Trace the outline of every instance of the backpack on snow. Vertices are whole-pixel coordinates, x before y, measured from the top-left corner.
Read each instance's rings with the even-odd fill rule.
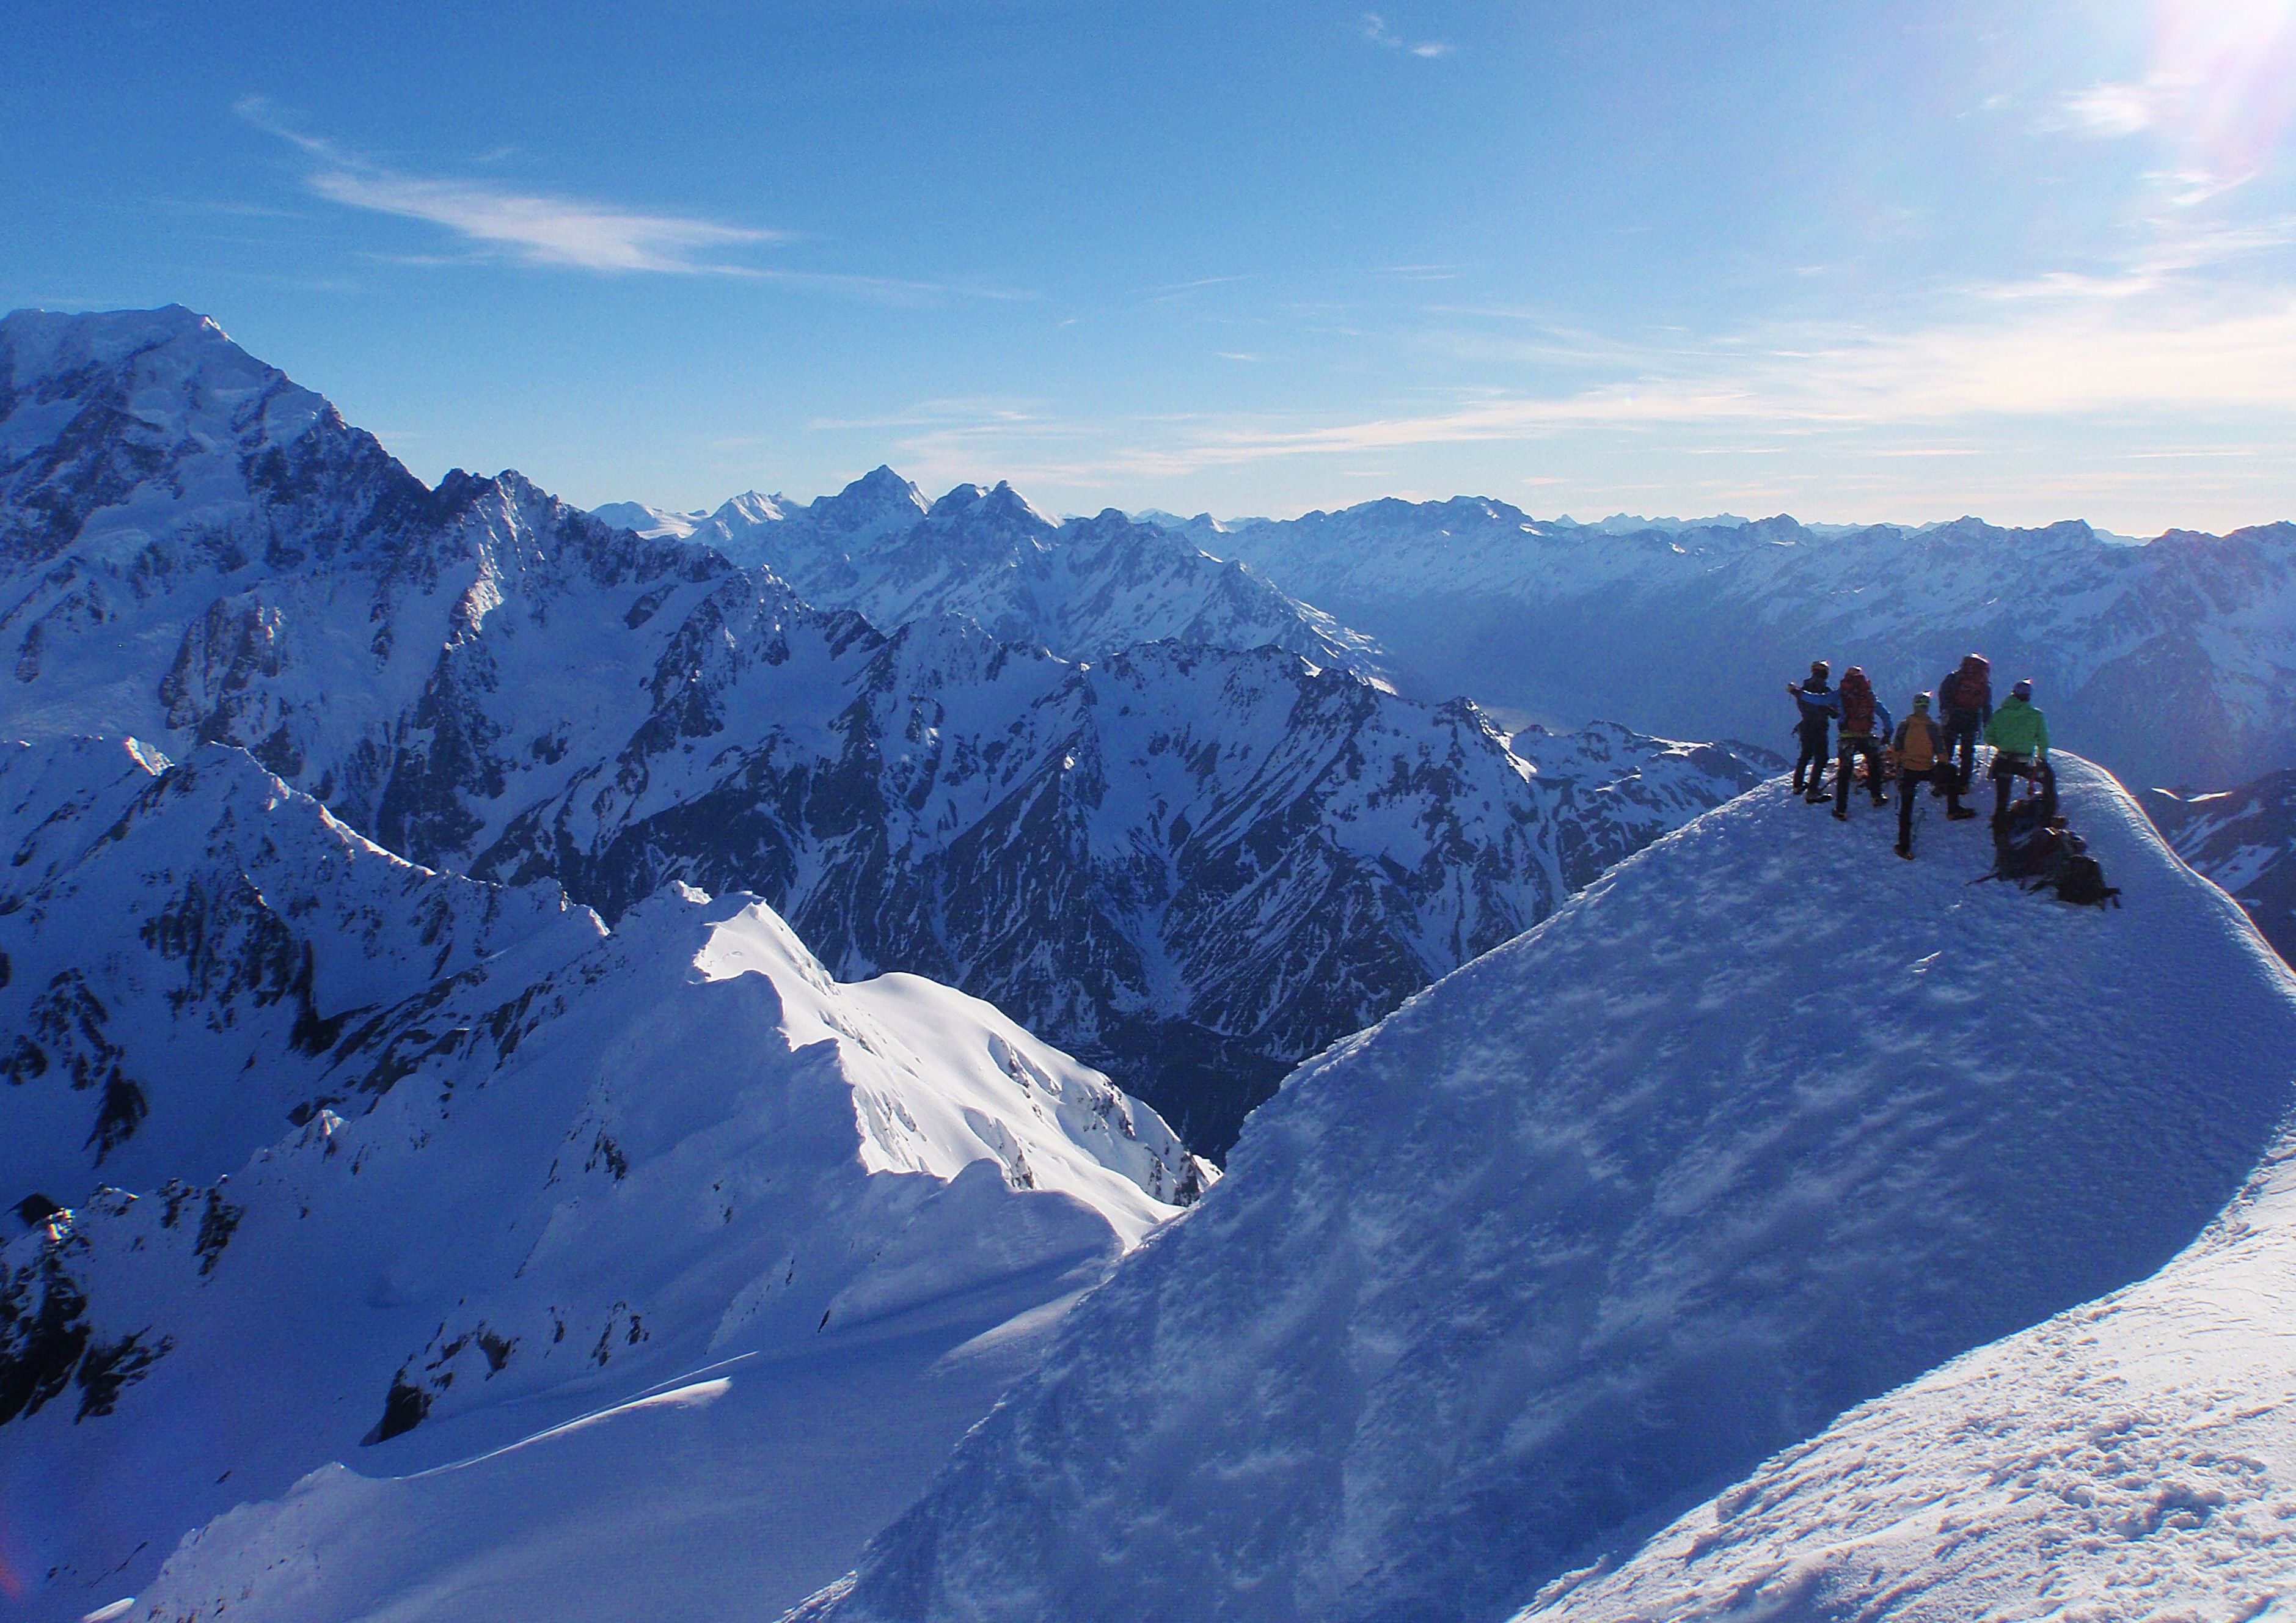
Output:
[[[2049,815],[2047,799],[2030,797],[2012,803],[1996,832],[1996,865],[1991,876],[2015,883],[2030,893],[2049,889],[2061,899],[2076,905],[2102,906],[2120,894],[2119,889],[2105,883],[2101,865],[2087,851],[2084,839],[2066,826],[2063,818]]]

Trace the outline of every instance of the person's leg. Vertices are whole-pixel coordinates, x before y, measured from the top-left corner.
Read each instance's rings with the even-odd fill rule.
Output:
[[[1809,731],[1805,727],[1796,729],[1799,750],[1792,783],[1793,792],[1799,796],[1806,792],[1808,770],[1813,761],[1814,750]]]
[[[2012,760],[1997,750],[1992,767],[1996,791],[1996,803],[1993,820],[1997,828],[2005,816],[2012,793],[2015,775]]]
[[[1948,760],[1958,755],[1956,788],[1964,791],[1973,780],[1978,721],[1974,712],[1956,712],[1949,718]]]
[[[1877,807],[1887,805],[1883,750],[1878,739],[1868,738],[1864,746],[1868,788],[1873,804]]]
[[[1834,817],[1846,820],[1849,793],[1855,766],[1857,741],[1853,737],[1846,736],[1840,741],[1835,762],[1834,802]]]
[[[1901,775],[1898,799],[1898,828],[1897,849],[1900,855],[1910,855],[1915,797],[1915,791],[1926,775],[1908,770]]]

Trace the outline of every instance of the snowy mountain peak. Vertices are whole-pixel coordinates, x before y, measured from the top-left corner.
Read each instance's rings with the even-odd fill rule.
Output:
[[[10,1201],[39,1194],[42,1217],[0,1253],[0,1458],[60,1493],[41,1545],[45,1610],[74,1618],[111,1598],[83,1592],[127,1570],[139,1586],[187,1529],[368,1447],[398,1470],[479,1455],[702,1365],[745,1365],[771,1390],[766,1360],[852,1357],[879,1337],[955,1332],[937,1351],[1027,1314],[1048,1322],[1125,1250],[1216,1181],[1152,1111],[980,1000],[906,974],[841,986],[757,898],[670,883],[625,913],[612,934],[550,887],[504,888],[419,869],[365,841],[235,750],[209,745],[174,766],[132,745],[81,741],[0,752],[0,841],[20,856],[0,902],[0,1026],[11,1113],[0,1168]],[[967,1381],[959,1429],[995,1396]]]
[[[73,316],[20,310],[0,321],[0,564],[42,562],[76,543],[106,558],[130,559],[152,537],[192,524],[226,530],[245,507],[250,480],[277,479],[284,471],[283,453],[317,435],[346,441],[341,455],[361,455],[373,442],[347,430],[327,401],[242,351],[213,323],[177,306],[163,309]]]
[[[789,510],[784,498],[751,490],[729,499],[710,516],[726,523],[754,525],[782,522],[787,516]]]
[[[689,537],[709,515],[703,511],[678,512],[659,508],[637,502],[609,503],[590,510],[591,516],[618,528],[626,529],[646,539],[683,539]]]
[[[882,463],[833,495],[818,498],[805,510],[816,527],[844,538],[849,544],[858,545],[910,527],[927,513],[928,504],[918,487]]]
[[[1023,536],[1040,540],[1059,529],[1057,522],[1036,509],[1007,482],[1000,480],[993,488],[973,484],[958,485],[933,504],[926,514],[927,521],[947,531],[964,527],[1000,537]]]

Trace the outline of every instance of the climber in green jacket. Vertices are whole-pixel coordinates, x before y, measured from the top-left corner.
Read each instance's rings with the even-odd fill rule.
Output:
[[[2013,778],[2021,776],[2039,781],[2047,771],[2048,733],[2045,714],[2031,703],[2032,683],[2027,679],[2017,682],[2011,693],[1995,710],[1984,731],[1984,741],[1995,750],[1990,769],[1997,794],[1993,822],[1997,828],[2007,808]]]

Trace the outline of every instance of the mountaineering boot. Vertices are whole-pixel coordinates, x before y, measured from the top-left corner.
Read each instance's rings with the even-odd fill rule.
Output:
[[[1834,820],[1846,822],[1848,818],[1848,814],[1846,810],[1838,807],[1831,814]]]
[[[1968,820],[1975,818],[1980,815],[1974,808],[1959,806],[1950,806],[1947,814],[1949,820]]]
[[[1899,843],[1893,848],[1895,854],[1903,858],[1911,859],[1914,854],[1910,847],[1903,843]]]

